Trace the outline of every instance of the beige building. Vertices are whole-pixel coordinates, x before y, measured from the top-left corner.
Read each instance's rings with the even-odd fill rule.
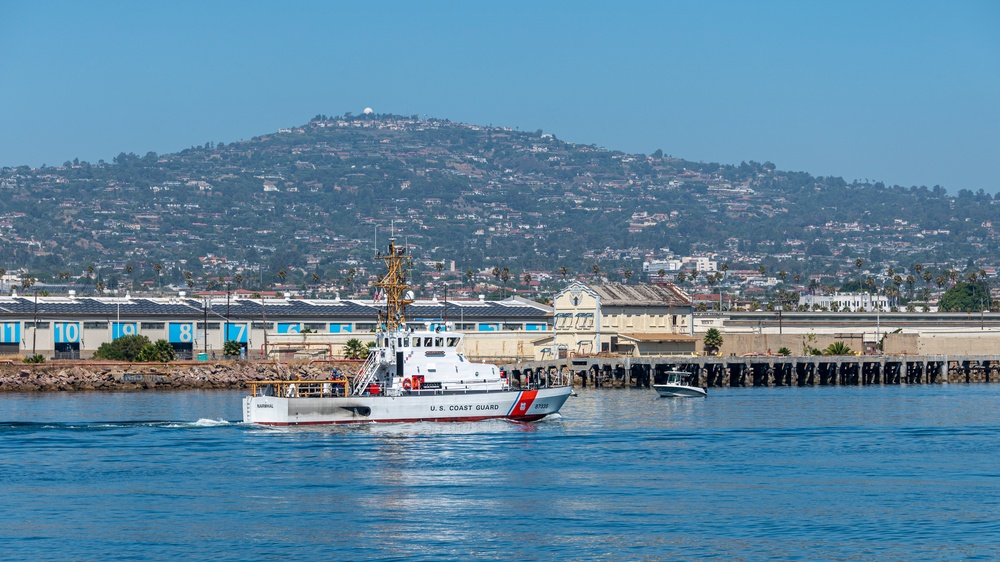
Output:
[[[631,356],[689,354],[695,351],[696,339],[693,334],[693,307],[690,297],[673,285],[633,285],[613,284],[589,286],[575,281],[555,296],[553,314],[553,334],[535,341],[536,359],[542,359],[589,355],[602,353]]]

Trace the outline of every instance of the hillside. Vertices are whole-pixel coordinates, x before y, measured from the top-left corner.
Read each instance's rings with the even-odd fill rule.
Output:
[[[877,275],[890,266],[907,273],[918,262],[938,276],[947,268],[989,270],[1000,261],[997,239],[998,200],[987,194],[961,191],[953,198],[941,188],[887,186],[778,170],[772,163],[746,162],[736,165],[691,162],[661,154],[630,154],[560,141],[555,135],[400,116],[349,114],[339,117],[318,116],[306,124],[242,142],[207,144],[172,154],[120,154],[110,162],[68,162],[59,167],[0,169],[0,266],[10,271],[23,267],[40,280],[80,279],[87,284],[184,284],[203,286],[222,275],[252,289],[280,282],[323,285],[366,293],[377,226],[380,246],[392,232],[414,247],[418,280],[436,276],[435,264],[455,262],[456,278],[469,269],[495,281],[491,268],[508,268],[515,286],[526,271],[536,278],[594,272],[614,278],[629,270],[638,281],[645,260],[709,254],[733,268],[781,270],[798,279],[857,279],[856,258],[864,259],[863,271]]]

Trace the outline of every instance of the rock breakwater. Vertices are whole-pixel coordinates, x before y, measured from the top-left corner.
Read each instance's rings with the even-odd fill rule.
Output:
[[[0,392],[116,391],[211,389],[238,389],[246,387],[246,381],[265,380],[319,380],[329,378],[333,367],[350,376],[357,373],[359,362],[311,364],[237,361],[233,362],[168,364],[121,363],[51,363],[32,365],[20,363],[0,364]]]

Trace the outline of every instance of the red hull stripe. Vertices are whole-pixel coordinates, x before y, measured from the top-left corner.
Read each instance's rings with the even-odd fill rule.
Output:
[[[509,419],[515,421],[536,421],[546,416],[548,414],[534,414],[536,415],[516,416],[480,416],[433,418],[393,419],[379,420],[357,420],[302,422],[291,423],[285,422],[252,422],[256,425],[273,426],[318,425],[333,425],[354,424],[377,423],[396,423],[431,422],[469,422],[480,421],[490,419]]]
[[[538,391],[536,390],[531,390],[529,391],[522,391],[509,412],[508,411],[508,416],[514,417],[519,419],[523,417],[526,412],[528,412],[537,395]]]

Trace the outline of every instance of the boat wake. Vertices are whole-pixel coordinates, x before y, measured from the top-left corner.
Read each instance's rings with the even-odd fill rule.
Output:
[[[241,422],[218,419],[211,419],[203,418],[196,421],[142,420],[79,422],[0,422],[0,434],[47,430],[78,431],[95,431],[139,428],[194,429],[237,426],[245,425]]]

